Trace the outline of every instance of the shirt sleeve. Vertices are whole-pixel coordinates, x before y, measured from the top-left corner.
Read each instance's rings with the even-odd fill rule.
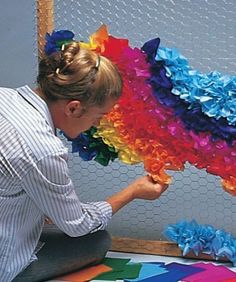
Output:
[[[86,203],[81,203],[78,196],[75,191],[74,186],[68,172],[68,168],[66,160],[66,155],[62,154],[60,155],[55,155],[46,157],[39,161],[24,177],[21,183],[22,187],[28,195],[35,203],[42,212],[48,217],[64,232],[70,236],[75,237],[84,235],[105,228],[112,215],[112,209],[109,203],[105,201]]]

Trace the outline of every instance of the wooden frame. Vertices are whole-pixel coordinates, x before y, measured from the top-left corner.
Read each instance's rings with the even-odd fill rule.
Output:
[[[146,240],[130,238],[120,237],[114,237],[113,236],[112,241],[111,251],[134,253],[157,255],[172,257],[178,257],[191,259],[215,261],[213,257],[209,255],[203,254],[202,253],[197,256],[192,252],[189,253],[185,256],[184,257],[181,250],[176,243],[165,241]],[[225,258],[221,258],[217,261],[222,262],[229,262],[229,260]]]
[[[125,252],[136,253],[149,254],[166,256],[188,258],[202,260],[214,260],[211,256],[203,254],[199,254],[199,256],[195,256],[193,253],[183,256],[181,251],[177,244],[171,242],[165,241],[156,241],[136,239],[131,238],[119,237],[113,237],[111,251]],[[52,31],[54,27],[54,0],[37,0],[37,31],[38,53],[38,57],[41,58],[43,53],[43,49],[45,44],[45,34]],[[223,258],[219,261],[228,261],[227,259]]]

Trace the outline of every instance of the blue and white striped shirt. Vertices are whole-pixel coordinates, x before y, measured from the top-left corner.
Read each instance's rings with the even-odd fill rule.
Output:
[[[111,205],[104,201],[84,204],[80,202],[68,173],[67,159],[68,151],[60,139],[56,135],[51,116],[46,103],[27,86],[15,90],[7,88],[0,88],[0,276],[1,282],[9,282],[35,258],[34,251],[37,245],[44,223],[45,217],[49,217],[60,229],[70,236],[77,237],[100,229],[104,229],[112,215]]]

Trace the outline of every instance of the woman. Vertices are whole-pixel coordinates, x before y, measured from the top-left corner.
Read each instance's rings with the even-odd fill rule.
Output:
[[[117,69],[109,60],[89,50],[81,48],[79,42],[72,42],[63,46],[61,50],[43,58],[39,64],[38,87],[34,91],[27,86],[15,89],[0,88],[0,139],[0,168],[1,172],[0,179],[0,276],[2,282],[15,281],[43,281],[100,261],[110,247],[110,236],[104,229],[114,213],[134,199],[142,199],[153,200],[158,198],[167,187],[154,183],[149,176],[142,177],[132,183],[127,187],[104,201],[87,203],[81,203],[76,193],[68,172],[67,160],[68,156],[67,149],[56,135],[56,129],[61,129],[68,138],[76,138],[81,132],[99,124],[101,117],[112,109],[121,94],[122,86],[121,78]],[[50,228],[42,233],[46,217],[50,219],[58,229]]]

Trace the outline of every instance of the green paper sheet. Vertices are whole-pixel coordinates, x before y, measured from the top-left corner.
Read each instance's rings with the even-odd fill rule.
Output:
[[[125,259],[111,258],[107,257],[109,258],[105,258],[102,262],[104,264],[110,267],[114,270],[123,270],[125,265],[132,259]]]

